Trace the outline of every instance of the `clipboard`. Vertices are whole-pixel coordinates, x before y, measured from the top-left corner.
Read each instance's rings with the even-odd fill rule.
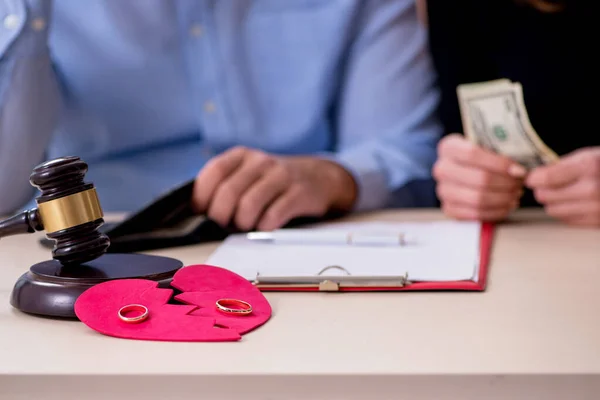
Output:
[[[372,292],[395,291],[467,291],[480,292],[486,290],[488,279],[488,272],[492,249],[495,230],[495,224],[485,222],[480,225],[478,261],[476,276],[471,279],[449,280],[412,280],[408,274],[381,276],[354,276],[341,265],[330,265],[315,271],[314,276],[270,276],[266,274],[257,273],[255,277],[249,280],[260,290],[267,292]],[[228,265],[217,265],[227,269]]]

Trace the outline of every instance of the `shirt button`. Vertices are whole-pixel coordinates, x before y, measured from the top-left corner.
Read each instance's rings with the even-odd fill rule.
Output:
[[[46,23],[44,19],[42,18],[35,18],[32,22],[32,28],[36,31],[40,31],[44,29],[46,25]]]
[[[3,23],[5,28],[8,29],[12,30],[17,28],[20,22],[20,17],[14,14],[9,14],[4,18]]]
[[[208,101],[204,103],[204,108],[205,112],[210,113],[214,113],[216,110],[216,106],[212,101]]]
[[[190,29],[190,35],[194,37],[199,37],[202,35],[203,31],[203,30],[202,26],[198,24],[194,24]]]

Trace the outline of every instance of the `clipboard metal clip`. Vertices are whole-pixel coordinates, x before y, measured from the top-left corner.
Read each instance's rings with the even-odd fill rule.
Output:
[[[332,292],[336,292],[340,290],[340,282],[336,282],[327,279],[320,282],[318,287],[319,291]],[[317,275],[321,275],[325,272],[332,269],[336,269],[341,271],[345,273],[348,276],[352,275],[344,268],[336,265],[331,265],[333,266],[328,266],[322,269]]]
[[[253,283],[258,289],[272,289],[313,288],[323,292],[339,292],[343,287],[350,288],[370,287],[385,288],[405,287],[411,284],[408,278],[408,272],[404,276],[382,277],[353,277],[350,272],[341,266],[333,265],[324,268],[312,278],[308,277],[285,278],[283,277],[261,277],[258,272]],[[323,279],[318,278],[328,271],[334,269],[344,272],[344,276],[328,276]]]
[[[330,280],[325,280],[321,282],[320,282],[318,286],[319,291],[328,292],[336,292],[340,290],[340,285],[338,282],[334,282]]]
[[[339,270],[343,272],[347,275],[349,276],[351,275],[349,271],[342,267],[337,265],[332,265],[324,268],[320,271],[319,272],[317,275],[321,275],[325,272],[331,269],[335,269]]]

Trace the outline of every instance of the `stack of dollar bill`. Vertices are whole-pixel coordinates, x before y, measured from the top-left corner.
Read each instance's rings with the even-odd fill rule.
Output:
[[[522,86],[507,79],[501,79],[485,82],[459,85],[457,90],[464,133],[468,139],[482,147],[499,154],[505,155],[528,169],[553,162],[558,159],[558,155],[553,151],[541,140],[530,122],[523,98]]]

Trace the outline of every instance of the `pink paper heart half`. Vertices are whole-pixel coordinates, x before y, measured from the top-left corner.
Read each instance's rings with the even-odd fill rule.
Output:
[[[192,314],[215,319],[217,325],[238,331],[242,334],[248,333],[267,322],[272,314],[272,309],[269,303],[262,293],[250,282],[239,275],[223,268],[209,265],[192,265],[179,270],[174,277],[171,285],[183,292],[175,297],[177,301],[200,307]],[[252,306],[253,310],[251,314],[241,316],[224,313],[216,307],[216,302],[221,299],[231,299],[244,301]]]

